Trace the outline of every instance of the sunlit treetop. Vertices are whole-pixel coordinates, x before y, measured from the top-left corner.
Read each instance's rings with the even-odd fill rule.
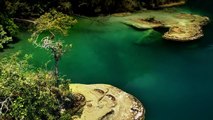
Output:
[[[66,35],[68,30],[69,29],[75,24],[77,23],[77,20],[72,17],[67,15],[60,12],[55,11],[57,10],[53,10],[50,12],[46,13],[39,18],[35,20],[35,30],[38,34],[39,33],[46,31],[58,32],[64,34],[62,35]]]
[[[57,41],[61,41],[55,38],[55,34],[58,33],[63,35],[67,35],[68,30],[75,24],[77,23],[77,20],[72,17],[67,15],[60,12],[55,11],[57,10],[51,10],[53,11],[44,14],[34,21],[33,22],[35,25],[33,31],[33,33],[30,39],[36,46],[44,48],[51,47],[52,44]],[[39,38],[40,35],[45,32],[47,34],[46,37]]]

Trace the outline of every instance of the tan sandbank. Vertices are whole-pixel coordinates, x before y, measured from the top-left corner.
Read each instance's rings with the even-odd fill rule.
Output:
[[[89,85],[81,84],[70,84],[70,88],[71,88],[74,94],[78,93],[82,94],[85,98],[86,99],[86,103],[83,108],[82,114],[78,116],[73,116],[72,120],[144,120],[145,116],[145,110],[141,103],[133,96],[117,88],[110,85],[104,84],[93,84]]]

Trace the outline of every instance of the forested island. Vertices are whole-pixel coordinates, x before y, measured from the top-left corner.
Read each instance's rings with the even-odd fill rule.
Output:
[[[111,85],[105,84],[94,84],[90,85],[82,84],[73,84],[70,80],[60,74],[59,68],[62,57],[66,56],[66,52],[72,49],[73,45],[68,44],[57,36],[65,36],[70,35],[69,30],[78,23],[78,18],[89,19],[102,23],[97,18],[113,17],[113,21],[121,23],[124,25],[135,28],[137,30],[149,30],[147,34],[150,35],[155,34],[154,30],[167,29],[161,36],[165,40],[183,42],[193,41],[204,37],[203,27],[209,23],[210,19],[205,16],[195,15],[187,13],[182,13],[168,10],[167,8],[186,4],[189,1],[183,0],[77,0],[48,0],[44,1],[40,0],[15,0],[11,1],[7,0],[0,0],[0,53],[10,48],[10,43],[15,44],[19,42],[17,35],[20,31],[27,31],[32,35],[27,39],[35,48],[45,50],[51,57],[52,65],[52,69],[45,69],[48,63],[44,63],[42,67],[35,67],[30,62],[33,57],[31,54],[22,54],[22,52],[18,51],[5,57],[0,57],[0,120],[71,120],[145,120],[145,109],[141,102],[135,97]]]

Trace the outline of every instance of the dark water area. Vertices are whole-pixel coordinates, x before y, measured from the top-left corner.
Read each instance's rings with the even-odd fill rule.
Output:
[[[65,37],[60,37],[68,43],[72,43],[73,48],[64,55],[60,63],[60,68],[61,74],[71,79],[73,83],[86,83],[90,84],[97,83],[104,83],[111,84],[134,95],[144,104],[146,111],[146,120],[213,120],[213,93],[213,34],[212,36],[213,27],[212,23],[205,27],[205,36],[201,39],[197,41],[186,43],[181,43],[165,41],[160,37],[162,33],[155,31],[139,31],[119,23],[113,23],[109,22],[103,23],[98,23],[85,19],[80,19],[78,24],[73,27],[70,31],[70,35]],[[0,57],[5,56],[16,51],[21,50],[25,53],[32,53],[34,59],[30,62],[36,66],[41,66],[52,57],[47,52],[31,45],[27,40],[29,33],[23,32],[18,35],[21,40],[7,49],[0,53]],[[185,6],[177,9],[184,12],[200,14],[201,15],[207,15],[212,19],[211,11],[203,11],[200,7]]]
[[[195,9],[200,10],[201,10],[211,14],[212,12],[213,14],[213,8],[212,10],[213,2],[212,0],[188,0],[187,5],[185,5],[189,8],[187,9],[192,9],[197,10]]]

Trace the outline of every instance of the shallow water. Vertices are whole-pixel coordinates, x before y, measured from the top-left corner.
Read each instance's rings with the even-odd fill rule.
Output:
[[[198,41],[187,43],[183,43],[169,42],[161,39],[161,32],[154,31],[150,30],[146,31],[138,31],[132,28],[119,23],[113,23],[109,22],[103,23],[92,22],[86,19],[80,19],[78,24],[71,29],[68,37],[60,37],[68,43],[73,43],[73,48],[65,54],[60,63],[60,68],[61,74],[65,75],[75,83],[107,83],[118,87],[136,96],[141,101],[142,101],[146,109],[146,120],[212,120],[213,96],[212,94],[213,90],[212,83],[213,85],[213,39],[212,35],[213,25],[209,24],[205,29],[205,37]],[[36,66],[41,66],[52,57],[46,53],[48,52],[38,48],[35,48],[26,40],[30,33],[22,32],[17,36],[22,40],[0,53],[0,57],[5,56],[16,51],[21,50],[25,53],[32,53],[34,58],[31,62]],[[202,14],[202,12],[198,10],[193,11],[187,8],[187,12]],[[186,11],[185,8],[180,10]]]

